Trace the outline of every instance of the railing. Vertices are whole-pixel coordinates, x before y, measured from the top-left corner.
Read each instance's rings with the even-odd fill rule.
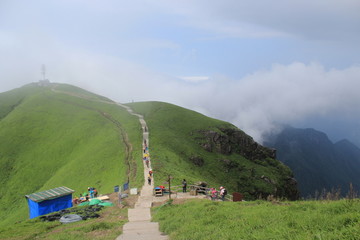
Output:
[[[198,185],[187,185],[187,192],[189,192],[196,191],[195,195],[196,194],[201,193],[205,195],[207,199],[208,198],[211,199],[211,188]],[[171,186],[171,194],[175,194],[177,198],[177,193],[183,191],[183,189],[182,185],[174,185],[176,186]],[[233,201],[233,197],[231,194],[227,194],[225,197],[225,201]],[[215,199],[221,199],[220,195],[218,194]],[[169,190],[167,188],[165,194],[169,194]],[[190,188],[190,191],[189,190]]]

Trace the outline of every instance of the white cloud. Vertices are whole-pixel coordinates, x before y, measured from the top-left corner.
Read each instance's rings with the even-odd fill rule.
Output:
[[[207,81],[211,78],[207,76],[186,76],[184,77],[178,77],[181,79],[187,82],[197,83],[200,82]]]
[[[0,69],[0,91],[8,90],[41,78],[40,69],[42,63],[46,64],[48,78],[54,82],[64,82],[79,86],[121,102],[158,100],[173,103],[196,110],[211,116],[232,122],[259,140],[262,133],[274,129],[277,123],[292,123],[316,116],[328,117],[344,114],[349,118],[358,119],[360,115],[358,95],[360,68],[356,63],[350,67],[329,69],[326,63],[303,63],[319,58],[324,60],[329,56],[346,66],[359,59],[360,19],[360,2],[356,0],[338,1],[334,0],[256,1],[215,0],[183,1],[147,1],[123,2],[111,1],[105,2],[80,0],[72,1],[67,0],[55,3],[35,1],[24,5],[17,1],[7,1],[4,8],[0,8]],[[258,70],[244,77],[229,77],[238,75],[237,68],[244,68],[241,74],[253,71],[248,69],[252,63],[256,64],[258,58],[261,63],[259,68],[279,61],[267,70]],[[337,44],[305,43],[302,39],[324,40]],[[225,38],[265,38],[261,41],[239,41]],[[293,38],[297,41],[265,41],[274,38]],[[278,52],[278,56],[273,56],[277,49],[290,51]],[[280,57],[287,54],[292,55],[284,60]],[[306,50],[306,58],[302,57],[302,49]],[[284,49],[279,44],[289,44]],[[316,51],[317,46],[322,46],[321,51]],[[235,58],[236,53],[243,58]],[[216,41],[207,40],[216,37]],[[223,75],[211,75],[215,72]]]
[[[336,69],[326,70],[321,64],[315,63],[307,65],[300,62],[287,65],[276,64],[269,70],[256,72],[237,81],[233,80],[214,81],[198,85],[196,90],[187,95],[186,100],[181,103],[191,107],[196,101],[198,109],[203,109],[212,116],[231,122],[247,132],[260,142],[262,134],[274,130],[278,123],[290,124],[319,116],[331,119],[335,115],[342,114],[356,118],[360,116],[360,96],[357,91],[360,87],[360,66],[355,66],[340,70]]]
[[[320,0],[316,1],[308,0],[283,1],[279,0],[270,1],[266,0],[255,1],[245,0],[240,1],[232,0],[214,1],[216,0],[205,0],[195,1],[187,0],[179,2],[169,1],[162,0],[156,2],[167,10],[185,17],[184,23],[198,28],[217,33],[224,36],[233,37],[275,37],[292,36],[316,40],[343,40],[357,42],[360,38],[360,33],[359,29],[360,23],[360,2],[356,0],[347,0],[343,1],[331,0]]]

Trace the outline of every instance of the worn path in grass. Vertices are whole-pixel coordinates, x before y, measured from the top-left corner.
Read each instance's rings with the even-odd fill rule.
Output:
[[[144,184],[141,190],[140,195],[136,204],[135,203],[135,208],[128,210],[128,220],[130,221],[123,226],[123,234],[117,237],[116,240],[166,240],[169,238],[164,234],[159,231],[159,226],[157,222],[151,222],[151,214],[150,209],[152,205],[153,199],[153,178],[150,185],[147,181],[148,174],[151,167],[151,162],[149,157],[149,166],[148,168],[143,160],[144,168]],[[125,105],[118,103],[101,100],[95,100],[83,95],[62,91],[56,90],[57,84],[52,87],[52,91],[69,95],[94,101],[101,102],[109,104],[115,104],[126,109],[129,113],[133,115],[138,117],[142,127],[143,131],[143,141],[144,147],[149,145],[149,137],[148,128],[144,119],[142,115],[134,113],[132,109]],[[129,152],[132,148],[128,147],[129,142],[127,140],[127,136],[123,137],[127,147],[127,155],[130,156]],[[114,121],[110,116],[105,113],[100,113],[104,116],[108,118],[116,124],[120,126],[119,123]]]
[[[154,182],[152,178],[151,184],[148,184],[147,179],[149,170],[151,167],[151,161],[149,161],[149,169],[144,162],[144,184],[141,190],[140,195],[136,203],[134,208],[128,210],[128,220],[130,221],[123,226],[123,234],[116,238],[116,240],[166,240],[169,238],[159,231],[159,226],[157,222],[151,222],[151,214],[150,209],[152,205],[153,199],[153,184]],[[138,116],[143,130],[143,143],[145,148],[145,143],[149,148],[149,136],[146,123],[142,115],[137,114],[133,113],[132,109],[129,107],[118,103],[119,106],[126,108],[129,113],[133,115]]]

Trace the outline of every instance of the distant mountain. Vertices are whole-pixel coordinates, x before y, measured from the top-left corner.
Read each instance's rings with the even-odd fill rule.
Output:
[[[298,186],[302,197],[314,196],[316,191],[320,192],[325,189],[329,191],[334,188],[341,188],[341,192],[344,197],[348,191],[349,187],[349,183],[352,183],[356,190],[360,191],[360,149],[356,146],[347,140],[340,141],[334,144],[329,139],[325,133],[310,128],[306,129],[302,129],[286,127],[279,134],[268,136],[263,145],[277,149],[277,159],[281,161],[293,170],[295,177],[298,181]]]

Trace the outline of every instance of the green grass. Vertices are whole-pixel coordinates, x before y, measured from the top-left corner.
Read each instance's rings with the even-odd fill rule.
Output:
[[[1,216],[0,225],[7,224],[26,219],[28,215],[27,204],[24,195],[61,186],[66,186],[76,191],[76,195],[82,193],[90,186],[96,187],[100,194],[112,192],[113,186],[124,183],[130,178],[130,186],[137,187],[142,185],[143,181],[141,153],[142,134],[140,125],[137,117],[128,114],[126,110],[116,105],[96,102],[99,98],[96,94],[89,100],[61,93],[56,93],[47,88],[41,87],[31,84],[24,87],[0,95],[1,104],[0,111],[2,115],[0,119],[0,210]],[[127,154],[124,139],[126,135],[132,151]],[[64,85],[62,90],[72,91],[70,86]],[[89,99],[90,93],[80,93]],[[81,91],[75,88],[74,93]]]
[[[283,191],[285,183],[287,177],[292,175],[290,169],[278,161],[273,159],[260,160],[251,161],[238,154],[226,155],[214,152],[208,152],[200,146],[201,140],[199,130],[210,130],[220,132],[220,128],[238,129],[229,123],[207,117],[199,113],[170,104],[158,102],[144,102],[140,103],[133,103],[127,104],[137,112],[143,114],[149,128],[150,134],[150,150],[156,185],[163,185],[170,174],[173,178],[172,184],[179,185],[184,177],[190,185],[199,181],[205,181],[211,186],[218,188],[219,186],[224,185],[232,192],[237,191],[241,192],[247,199],[255,199],[258,192],[266,192],[270,193],[274,192],[274,185],[268,183],[261,179],[263,175],[275,181],[277,185],[276,186],[280,195],[287,195]],[[198,166],[195,165],[188,159],[193,156],[198,156],[204,159],[204,166]],[[226,159],[235,163],[237,167],[228,170],[221,159]]]
[[[160,222],[160,230],[169,235],[171,239],[177,240],[233,239],[262,240],[267,239],[286,240],[308,240],[319,239],[328,240],[332,239],[351,240],[360,239],[360,201],[355,201],[351,204],[346,201],[320,202],[292,202],[274,203],[261,201],[249,202],[214,202],[207,200],[191,200],[183,204],[176,205],[172,204],[156,208],[153,212],[153,220]]]
[[[0,227],[0,239],[7,240],[18,240],[37,239],[60,240],[94,239],[114,239],[122,233],[122,226],[128,221],[124,220],[127,214],[127,209],[115,206],[113,207],[108,207],[101,211],[100,218],[94,219],[90,219],[73,223],[63,224],[58,221],[50,222],[42,222],[37,218],[30,220],[22,221],[16,224]],[[120,220],[120,216],[124,217]]]

